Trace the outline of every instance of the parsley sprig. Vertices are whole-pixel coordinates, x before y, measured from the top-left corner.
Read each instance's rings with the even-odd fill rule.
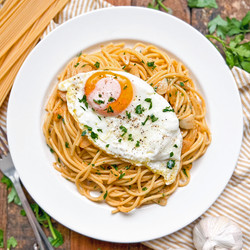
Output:
[[[166,12],[171,14],[172,12],[172,10],[164,5],[162,2],[164,1],[162,0],[152,0],[151,4],[150,2],[147,7],[153,9],[159,10],[160,7],[162,7]]]
[[[216,0],[188,0],[188,6],[191,8],[201,8],[205,7],[212,8],[218,8],[218,6],[216,2]]]
[[[234,66],[240,67],[250,73],[250,42],[243,42],[245,35],[250,32],[250,10],[241,21],[234,18],[231,19],[227,17],[226,20],[222,19],[219,15],[208,23],[208,27],[210,35],[205,35],[215,46],[219,51],[219,52],[224,53],[226,58],[226,62],[231,69]],[[210,40],[214,40],[221,44],[221,48],[219,48]],[[232,37],[228,43],[228,37]]]
[[[50,230],[52,237],[47,237],[53,247],[58,247],[64,243],[63,237],[61,233],[57,230],[54,227],[51,221],[51,219],[49,215],[45,212],[35,203],[30,205],[35,215],[38,222],[42,225]],[[8,196],[8,203],[13,202],[21,207],[21,203],[17,193],[13,185],[13,184],[9,178],[5,176],[3,176],[1,180],[1,182],[7,185],[7,190],[11,188],[11,190]],[[7,241],[7,249],[10,249],[10,247],[16,247],[17,243],[14,237],[10,237]],[[24,216],[26,215],[25,211],[22,209],[20,213]],[[2,234],[0,229],[0,248],[1,246],[1,234]]]

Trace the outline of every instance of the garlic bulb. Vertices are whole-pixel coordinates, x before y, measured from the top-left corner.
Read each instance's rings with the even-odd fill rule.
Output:
[[[195,226],[193,230],[193,241],[195,246],[197,250],[238,250],[242,249],[242,233],[240,228],[237,224],[225,217],[220,216],[218,217],[208,217],[203,219],[198,223]]]

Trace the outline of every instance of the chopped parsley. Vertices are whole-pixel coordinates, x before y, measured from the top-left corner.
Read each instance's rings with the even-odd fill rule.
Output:
[[[134,141],[133,136],[132,138],[132,134],[129,134],[128,137],[129,142],[130,141]]]
[[[50,152],[53,153],[54,153],[54,151],[51,147],[50,149]]]
[[[144,64],[146,63],[142,60],[141,62]]]
[[[103,197],[105,199],[106,199],[108,192],[106,191]]]
[[[107,149],[109,146],[109,144],[106,144]]]
[[[104,104],[104,101],[102,100],[97,100],[93,99],[94,102],[99,105],[102,104]]]
[[[148,120],[149,118],[149,117],[148,115],[144,122],[142,122],[143,127],[144,126]]]
[[[167,163],[167,168],[172,169],[175,165],[175,160],[169,160]]]
[[[150,117],[151,121],[154,122],[158,120],[160,118],[154,117],[156,116],[152,114]]]
[[[97,134],[92,131],[91,133],[91,137],[93,140],[98,139],[98,134]]]
[[[123,126],[118,127],[122,130],[123,134],[120,136],[124,136],[127,132],[127,128]]]
[[[94,65],[97,69],[100,67],[100,62],[97,61]]]
[[[130,166],[126,166],[125,169],[128,170],[132,167]]]
[[[150,62],[147,62],[147,66],[149,67],[153,67],[151,68],[154,69],[156,68],[156,64],[155,66],[154,61]]]
[[[127,86],[126,84],[123,88],[124,91],[127,87]]]
[[[118,179],[120,180],[121,179],[125,176],[125,173],[121,173]]]
[[[121,68],[124,69],[126,68],[126,65],[125,65]]]
[[[100,116],[98,116],[99,120],[102,120]]]
[[[69,148],[69,143],[67,142],[65,142],[65,147],[68,148]]]
[[[167,107],[161,111],[165,112],[174,112],[174,110],[175,109],[171,108],[171,106]]]
[[[82,99],[79,99],[78,97],[78,99],[80,103],[84,103],[87,109],[88,107],[88,105],[86,95],[84,95]]]
[[[131,112],[126,111],[126,116],[127,114],[128,119],[131,119]]]
[[[58,114],[57,119],[61,119],[62,117],[62,116]]]
[[[180,82],[180,86],[184,87],[185,86],[183,82]]]
[[[79,62],[75,64],[74,67],[77,67],[79,64]]]
[[[152,99],[150,98],[146,98],[145,101],[149,103],[150,103],[149,109],[153,108],[152,107]]]
[[[114,113],[114,112],[111,106],[110,105],[107,109],[107,113]]]
[[[137,141],[135,146],[138,147],[140,146],[140,141]]]
[[[88,126],[89,125],[84,125],[84,127],[85,127],[89,130],[87,131],[92,131],[92,127]]]
[[[87,132],[88,131],[84,130],[81,135],[81,136],[85,136]]]
[[[174,153],[172,151],[170,154],[170,157],[173,157],[174,155]]]
[[[183,168],[182,170],[184,174],[188,177],[189,177],[186,171],[187,170]]]
[[[141,108],[141,104],[140,104],[136,106],[135,111],[136,114],[142,114],[145,110],[142,106]]]
[[[17,245],[18,244],[16,240],[12,235],[7,241],[7,250],[10,250],[11,248],[15,248]]]
[[[108,102],[112,102],[115,101],[115,98],[111,97],[108,99]]]
[[[97,129],[97,131],[103,133],[102,129]]]
[[[142,191],[146,191],[147,189],[147,187],[143,187],[142,190]]]
[[[81,66],[82,68],[86,66],[86,64],[84,64]]]
[[[115,170],[118,171],[118,166],[115,164],[114,164],[110,166],[114,167]]]
[[[84,107],[80,106],[85,112],[86,110]]]
[[[174,147],[177,148],[178,148],[177,144],[175,144]]]
[[[122,140],[123,139],[119,139],[118,142],[120,143]]]

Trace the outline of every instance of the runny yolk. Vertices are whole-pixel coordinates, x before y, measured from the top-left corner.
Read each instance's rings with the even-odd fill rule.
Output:
[[[87,99],[87,101],[97,113],[107,116],[114,116],[119,114],[123,112],[129,105],[133,98],[133,89],[132,84],[128,78],[124,76],[110,72],[97,72],[90,77],[88,79],[85,85],[85,92]]]

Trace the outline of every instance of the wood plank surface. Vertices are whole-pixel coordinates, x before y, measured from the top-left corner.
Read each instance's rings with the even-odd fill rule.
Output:
[[[204,34],[207,34],[207,23],[219,14],[224,18],[227,16],[232,17],[241,18],[248,12],[250,3],[249,0],[217,0],[218,9],[210,9],[206,8],[198,9],[192,9],[188,8],[186,0],[166,0],[162,2],[168,7],[172,9],[172,14],[190,24]],[[32,231],[26,217],[20,215],[21,208],[13,203],[9,204],[7,202],[7,195],[6,186],[0,182],[0,229],[4,230],[4,234],[5,246],[7,238],[13,236],[17,239],[18,243],[17,249],[27,250],[32,249],[35,239]],[[55,221],[52,222],[58,230],[64,235],[64,244],[57,249],[70,250],[98,250],[96,249],[105,250],[113,249],[118,250],[147,250],[149,248],[139,243],[135,244],[119,244],[100,241],[83,236],[68,229]],[[130,5],[135,6],[147,6],[150,0],[108,0],[109,3],[118,6]],[[31,197],[27,194],[30,202],[32,202]],[[49,235],[49,231],[45,230],[46,234]],[[0,178],[3,176],[0,172]]]

